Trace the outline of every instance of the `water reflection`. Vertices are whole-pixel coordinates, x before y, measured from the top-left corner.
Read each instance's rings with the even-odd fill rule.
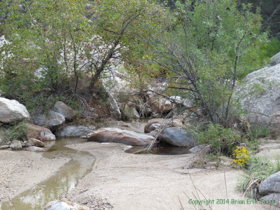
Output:
[[[94,156],[87,152],[83,152],[68,148],[63,147],[68,144],[79,143],[85,141],[80,139],[65,139],[61,140],[57,140],[54,145],[50,147],[51,152],[45,152],[43,156],[49,158],[65,157],[66,155],[72,159],[60,168],[59,171],[48,179],[40,183],[34,187],[20,194],[8,202],[3,203],[1,207],[2,210],[40,210],[50,201],[63,198],[65,195],[77,185],[79,179],[82,179],[85,175],[91,171],[95,160]]]

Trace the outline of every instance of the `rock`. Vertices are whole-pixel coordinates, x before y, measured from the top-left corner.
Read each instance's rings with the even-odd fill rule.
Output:
[[[53,128],[63,124],[65,121],[65,117],[61,114],[57,112],[51,111],[49,111],[47,118],[48,119],[47,123],[48,121],[48,126],[49,128]]]
[[[270,205],[270,204],[274,205],[278,207],[280,207],[280,194],[278,193],[272,193],[270,194],[265,196],[261,198],[259,202],[263,204],[266,204]],[[273,209],[272,207],[271,209]]]
[[[27,111],[26,107],[15,100],[11,100],[1,97],[0,98],[0,122],[7,123],[9,123],[30,118],[29,112]]]
[[[280,63],[280,52],[276,54],[270,59],[270,62],[271,66],[274,66]]]
[[[126,104],[123,110],[123,114],[129,119],[136,119],[140,118],[140,116],[136,109],[134,107],[130,107],[127,105]]]
[[[262,182],[259,188],[259,191],[260,195],[266,195],[272,193],[280,193],[280,172],[276,172],[278,173],[273,174],[266,179]]]
[[[163,98],[158,99],[154,98],[153,102],[152,100],[152,105],[154,112],[161,113],[166,113],[172,110],[174,107],[172,103],[172,102],[167,99]]]
[[[13,140],[11,144],[10,143],[10,148],[13,150],[21,150],[22,149],[22,145],[21,141],[17,140]]]
[[[161,124],[157,121],[152,121],[154,122],[150,122],[145,125],[144,129],[144,133],[149,133],[160,128],[161,126]]]
[[[30,146],[26,148],[26,151],[37,152],[44,152],[48,151],[48,148],[43,148],[35,146]]]
[[[244,117],[244,121],[248,121],[251,123],[265,126],[269,125],[268,129],[269,128],[273,130],[278,130],[280,117],[280,94],[279,96],[280,88],[280,64],[272,67],[266,67],[257,71],[251,73],[246,76],[242,81],[238,87],[234,92],[233,98],[237,99],[241,105],[241,109],[248,113]]]
[[[108,142],[121,143],[130,145],[135,146],[147,145],[151,143],[154,139],[154,137],[149,135],[138,133],[137,133],[133,131],[124,130],[116,128],[103,128],[95,131],[87,135],[87,139],[90,141],[104,142]]]
[[[161,126],[170,127],[183,127],[183,123],[182,123],[181,119],[172,119],[174,120],[169,119],[159,118],[154,118],[156,119],[152,119],[148,121],[148,123],[155,122],[157,122],[161,124]]]
[[[30,138],[29,140],[28,138],[27,144],[26,142],[25,146],[29,146],[44,147],[45,146],[43,142],[39,140],[34,138]]]
[[[48,120],[46,115],[44,114],[38,114],[40,115],[33,116],[32,119],[35,124],[41,126],[48,126]]]
[[[120,118],[121,116],[121,112],[117,103],[117,102],[113,96],[108,92],[107,91],[108,95],[108,100],[110,103],[111,108],[116,115]]]
[[[195,153],[200,152],[203,148],[204,150],[205,146],[208,146],[204,144],[202,145],[198,145],[188,150],[192,153]]]
[[[37,125],[30,124],[26,124],[27,130],[27,138],[29,139],[33,138],[37,139],[41,141],[52,141],[56,139],[55,135],[48,129]]]
[[[1,147],[0,145],[0,150],[2,150],[10,148],[10,145],[2,145]]]
[[[60,101],[57,101],[54,106],[52,110],[59,113],[64,116],[65,119],[68,120],[73,120],[73,118],[77,115],[76,111],[71,108],[64,103]]]
[[[59,137],[76,137],[85,136],[89,134],[91,132],[96,129],[95,126],[86,126],[78,125],[80,126],[70,125],[72,126],[67,126],[65,127],[61,130],[57,132],[56,131],[56,136]]]
[[[160,134],[158,138],[161,142],[163,142],[176,146],[184,146],[191,147],[196,146],[197,143],[193,137],[186,131],[180,128],[176,127],[168,127],[170,128],[165,128]]]
[[[74,203],[64,200],[54,200],[56,201],[52,201],[47,204],[43,209],[44,210],[88,210],[90,209],[86,206],[82,206],[76,203]]]

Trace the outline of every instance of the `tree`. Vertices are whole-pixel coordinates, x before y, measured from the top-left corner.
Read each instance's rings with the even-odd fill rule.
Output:
[[[168,32],[162,32],[163,36],[158,39],[153,40],[154,51],[158,56],[153,60],[174,74],[172,84],[172,88],[176,88],[186,90],[188,94],[194,96],[201,106],[203,110],[213,123],[220,123],[225,126],[228,124],[230,108],[232,100],[232,92],[244,64],[243,58],[257,38],[265,38],[265,35],[260,34],[261,26],[261,18],[259,14],[250,12],[251,7],[248,5],[243,5],[241,9],[237,9],[237,2],[230,0],[218,0],[212,1],[203,0],[196,1],[194,5],[189,0],[184,4],[177,2],[177,7],[172,16],[170,16],[169,23]]]

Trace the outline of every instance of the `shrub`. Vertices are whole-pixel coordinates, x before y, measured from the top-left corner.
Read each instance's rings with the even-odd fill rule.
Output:
[[[226,155],[231,155],[234,148],[238,145],[243,142],[243,141],[239,133],[238,133],[232,129],[228,128],[224,128],[224,127],[218,124],[213,124],[211,123],[206,130],[198,132],[197,131],[196,138],[200,144],[210,144],[212,147],[214,153],[222,153]]]

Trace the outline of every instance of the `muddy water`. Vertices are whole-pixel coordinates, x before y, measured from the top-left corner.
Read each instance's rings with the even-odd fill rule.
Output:
[[[10,201],[3,203],[0,209],[3,210],[40,210],[50,201],[60,199],[64,197],[67,193],[77,185],[79,179],[81,179],[92,170],[92,166],[94,165],[95,159],[90,153],[86,152],[79,151],[65,147],[65,145],[70,144],[80,143],[86,141],[81,139],[64,139],[62,140],[57,140],[54,145],[50,147],[50,152],[45,152],[43,155],[44,157],[52,159],[52,158],[67,157],[71,158],[69,162],[64,165],[52,176],[48,179],[38,184],[34,187],[20,194],[15,197]]]

